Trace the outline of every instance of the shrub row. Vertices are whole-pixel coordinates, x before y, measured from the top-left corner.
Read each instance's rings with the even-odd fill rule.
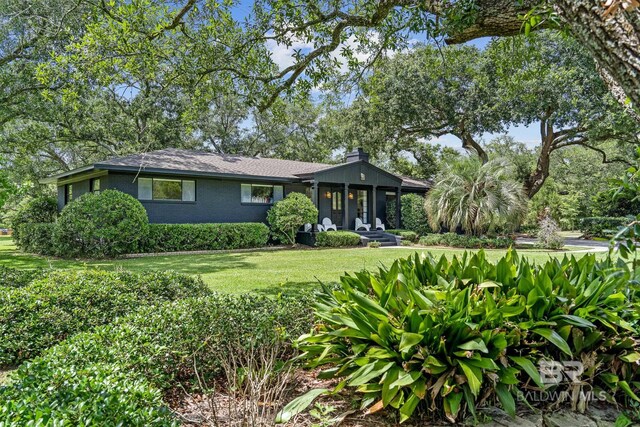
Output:
[[[176,386],[180,381],[187,387],[195,387],[195,368],[205,381],[219,373],[221,362],[230,352],[240,352],[256,346],[267,346],[278,340],[287,340],[309,330],[312,324],[311,298],[301,295],[280,297],[276,299],[256,296],[233,296],[213,295],[208,297],[171,302],[153,307],[144,307],[138,312],[90,332],[78,334],[48,351],[42,356],[20,366],[13,376],[11,385],[0,389],[0,424],[67,425],[114,425],[165,426],[178,424],[163,405],[161,399],[162,392]]]
[[[623,217],[584,217],[586,218],[581,218],[579,222],[580,230],[585,237],[612,237],[619,228],[624,226],[633,220],[633,218]]]
[[[400,236],[405,241],[414,242],[412,243],[418,242],[419,238],[419,236],[416,232],[408,230],[396,229],[395,230],[391,229],[393,230],[388,230],[385,232],[392,234]]]
[[[401,196],[401,222],[403,228],[415,232],[420,235],[424,235],[432,231],[430,226],[429,226],[427,214],[425,208],[425,198],[416,194],[406,194]]]
[[[316,246],[321,247],[341,247],[356,246],[360,244],[361,240],[359,234],[347,231],[326,231],[324,232],[320,232],[316,234]]]
[[[167,252],[253,248],[261,247],[266,245],[269,237],[269,229],[264,223],[219,223],[215,224],[150,224],[148,233],[141,246],[144,252]]]
[[[491,238],[470,236],[453,233],[445,233],[441,234],[431,234],[421,237],[419,241],[421,244],[429,246],[435,245],[465,248],[508,248],[514,246],[514,240],[508,237],[501,237]]]
[[[49,347],[76,333],[111,322],[117,317],[130,313],[140,306],[189,297],[207,295],[209,291],[205,284],[198,278],[170,272],[137,274],[126,272],[111,272],[96,270],[84,271],[56,271],[23,287],[9,288],[0,295],[0,365],[16,364],[36,356]]]
[[[57,201],[55,197],[47,196],[41,196],[33,198],[27,198],[21,201],[12,217],[10,219],[10,224],[13,230],[13,238],[20,247],[22,238],[20,226],[24,224],[41,223],[50,223],[54,222],[58,214]]]
[[[375,274],[369,272],[343,277],[341,287],[333,290],[325,289],[316,297],[318,324],[310,335],[302,336],[298,345],[311,366],[330,365],[318,375],[322,378],[339,378],[362,394],[362,409],[375,405],[376,411],[386,407],[398,410],[401,423],[417,410],[455,422],[469,414],[474,415],[477,402],[498,402],[510,415],[515,415],[516,399],[527,398],[523,391],[535,387],[560,396],[566,392],[574,408],[585,408],[592,397],[613,401],[626,398],[638,401],[640,360],[638,286],[633,284],[636,274],[625,265],[608,259],[598,263],[594,255],[550,260],[541,265],[534,265],[511,250],[496,263],[488,262],[483,251],[449,259],[415,255]],[[577,397],[574,383],[562,382],[551,384],[543,382],[539,371],[540,361],[582,361],[584,370],[577,379],[583,393]]]
[[[16,269],[4,266],[0,266],[0,287],[11,288],[18,288],[26,286],[34,280],[45,275],[46,271],[42,269],[34,269],[28,270]]]
[[[56,223],[25,223],[17,226],[15,229],[20,238],[15,240],[18,247],[24,252],[45,255],[53,255],[57,253],[54,237]]]

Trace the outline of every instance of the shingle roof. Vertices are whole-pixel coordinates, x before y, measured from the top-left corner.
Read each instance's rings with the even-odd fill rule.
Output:
[[[317,172],[339,166],[335,164],[315,163],[280,159],[231,155],[224,155],[208,152],[168,148],[161,150],[109,159],[86,167],[53,176],[42,181],[47,183],[54,182],[58,179],[72,175],[92,169],[109,169],[126,168],[146,170],[170,170],[174,172],[187,172],[191,174],[222,175],[237,175],[296,180],[301,178],[305,178]],[[415,188],[430,188],[430,182],[401,176],[403,186]]]
[[[142,168],[167,169],[183,171],[240,175],[296,179],[299,175],[311,173],[336,166],[335,165],[268,158],[239,156],[235,155],[223,155],[214,153],[170,148],[151,152],[111,159],[101,162],[96,165],[119,166]]]

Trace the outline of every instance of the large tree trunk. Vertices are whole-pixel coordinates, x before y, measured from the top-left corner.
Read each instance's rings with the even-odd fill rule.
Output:
[[[605,81],[609,84],[614,95],[622,102],[628,105],[628,101],[619,95],[620,87],[635,109],[640,108],[640,9],[636,8],[624,10],[621,4],[615,9],[615,3],[609,14],[605,13],[605,9],[599,0],[553,0],[554,6],[560,16],[570,28],[573,34],[591,53],[601,70]]]

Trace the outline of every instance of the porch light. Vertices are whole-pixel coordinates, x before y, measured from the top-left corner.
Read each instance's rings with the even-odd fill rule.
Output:
[[[354,198],[354,194],[351,192],[348,193],[348,198],[349,200],[353,200]]]
[[[325,193],[325,197],[328,199],[331,199],[332,196],[330,191],[328,191]]]

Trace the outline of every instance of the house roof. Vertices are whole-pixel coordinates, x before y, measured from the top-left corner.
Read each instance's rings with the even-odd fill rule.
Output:
[[[191,175],[217,176],[234,175],[248,177],[257,177],[284,180],[298,180],[304,177],[308,177],[318,172],[338,167],[340,164],[328,164],[269,158],[232,155],[225,155],[208,152],[168,148],[162,150],[114,158],[99,162],[89,166],[59,174],[42,181],[46,183],[54,183],[58,180],[80,173],[95,170],[130,170],[152,172],[172,171],[170,173],[187,173]],[[403,179],[402,186],[425,189],[430,187],[427,182],[404,177],[398,177]]]

